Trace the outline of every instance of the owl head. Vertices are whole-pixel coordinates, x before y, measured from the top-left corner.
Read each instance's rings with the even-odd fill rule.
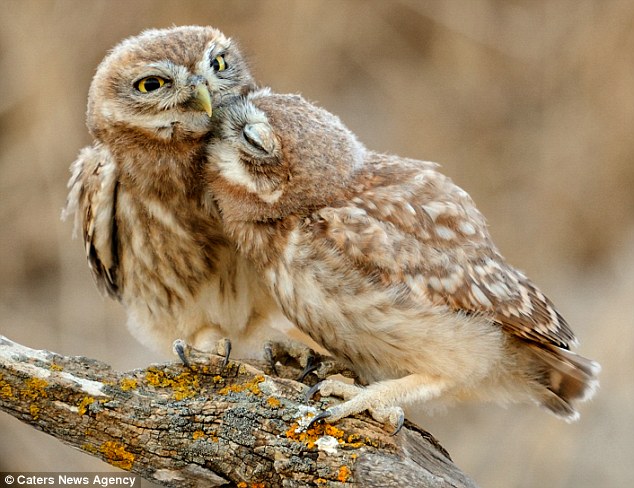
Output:
[[[87,121],[91,133],[99,140],[126,137],[146,142],[156,142],[198,138],[208,131],[213,106],[220,103],[223,96],[241,94],[253,89],[254,83],[245,62],[233,41],[212,27],[185,26],[166,29],[147,30],[137,36],[126,39],[119,44],[107,55],[98,68],[90,88]]]
[[[275,94],[263,89],[228,101],[218,109],[218,117],[214,118],[213,138],[207,146],[208,164],[206,177],[226,219],[261,221],[282,218],[290,214],[306,213],[344,197],[342,193],[358,168],[363,164],[366,149],[336,116],[308,102],[300,96]]]

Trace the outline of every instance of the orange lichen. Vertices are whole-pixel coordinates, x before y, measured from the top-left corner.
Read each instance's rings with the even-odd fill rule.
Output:
[[[198,374],[202,374],[206,375],[210,374],[210,369],[208,365],[198,365],[192,364],[189,369],[193,372]]]
[[[248,391],[255,395],[260,395],[261,391],[258,384],[266,380],[263,375],[258,375],[253,378],[253,381],[246,382],[241,384],[236,384],[228,385],[220,389],[218,393],[222,395],[226,395],[230,392],[241,393],[239,392]]]
[[[100,446],[99,451],[103,454],[106,461],[110,464],[121,469],[127,470],[129,471],[132,467],[135,456],[126,450],[123,444],[113,441],[107,441]]]
[[[204,433],[202,430],[196,430],[192,435],[193,439],[196,440],[201,438],[204,437],[205,434]]]
[[[12,386],[3,379],[3,376],[4,375],[0,374],[0,396],[4,398],[14,398],[13,390]]]
[[[274,397],[269,397],[267,400],[268,405],[273,408],[278,408],[282,405],[281,404],[280,400]]]
[[[49,385],[45,380],[38,378],[31,378],[25,381],[25,388],[20,391],[20,396],[25,399],[35,400],[39,398],[45,398],[48,396],[44,388]]]
[[[78,408],[78,413],[79,415],[83,415],[87,412],[88,406],[95,402],[95,400],[93,397],[89,397],[87,396],[82,399],[77,408]]]
[[[85,443],[81,445],[81,449],[88,452],[95,454],[97,451],[97,449],[95,445],[90,443]]]
[[[30,413],[33,419],[36,420],[39,418],[39,414],[40,408],[35,404],[31,404],[30,407]]]
[[[339,469],[337,477],[337,480],[343,483],[347,481],[350,477],[351,473],[350,469],[346,466],[344,465],[339,468]]]
[[[261,482],[257,483],[249,483],[242,481],[237,484],[237,488],[265,488],[266,486],[265,484]]]
[[[123,378],[119,381],[119,385],[122,391],[126,391],[137,388],[138,384],[137,380],[133,378]]]
[[[194,375],[191,371],[185,371],[177,375],[170,375],[162,371],[155,368],[150,368],[146,373],[146,380],[150,385],[161,388],[172,388],[174,399],[181,400],[193,397],[200,388],[198,377]]]
[[[301,442],[302,442],[310,449],[314,448],[317,440],[323,436],[328,435],[334,437],[341,444],[343,444],[344,431],[330,424],[323,423],[321,424],[316,424],[305,430],[297,431],[300,430],[297,423],[294,423],[285,433],[287,438]]]

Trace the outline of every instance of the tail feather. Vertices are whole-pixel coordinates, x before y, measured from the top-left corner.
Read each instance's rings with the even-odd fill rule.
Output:
[[[570,351],[553,345],[539,344],[530,344],[529,346],[537,362],[536,366],[539,372],[537,376],[539,383],[547,389],[542,391],[539,400],[542,405],[555,414],[569,421],[577,420],[579,416],[574,403],[586,401],[594,395],[599,385],[597,377],[601,369],[598,363],[578,355]]]

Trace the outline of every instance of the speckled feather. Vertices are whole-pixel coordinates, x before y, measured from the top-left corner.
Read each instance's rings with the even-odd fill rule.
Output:
[[[375,155],[367,159],[363,175],[346,207],[320,214],[323,220],[323,236],[335,242],[338,248],[366,269],[374,270],[378,262],[385,280],[407,283],[414,292],[425,295],[435,303],[445,304],[457,311],[490,315],[500,326],[521,337],[538,341],[546,341],[565,348],[576,341],[572,331],[547,297],[519,271],[507,264],[492,242],[484,219],[467,193],[438,171],[435,164],[408,159]],[[380,236],[369,232],[373,227]],[[389,244],[376,246],[377,241]]]
[[[234,42],[215,29],[208,27],[186,26],[167,29],[149,30],[123,41],[108,54],[98,68],[90,88],[86,122],[95,142],[82,150],[71,168],[66,216],[75,215],[76,229],[81,229],[90,268],[100,289],[122,302],[127,309],[129,330],[143,343],[167,352],[175,339],[183,339],[199,349],[211,350],[222,337],[234,339],[234,357],[260,356],[262,341],[283,335],[268,326],[290,327],[258,280],[256,271],[236,250],[223,233],[215,204],[205,190],[201,178],[206,161],[205,148],[209,137],[210,117],[197,98],[196,86],[204,86],[216,106],[224,98],[246,93],[255,86],[245,62]],[[149,76],[167,80],[160,89],[145,93],[138,89],[139,80]],[[224,70],[218,71],[212,66],[216,56],[223,56]]]
[[[566,350],[575,340],[572,331],[551,303],[530,280],[504,260],[492,242],[484,219],[467,193],[438,171],[436,164],[369,152],[337,118],[296,96],[276,95],[265,90],[234,100],[218,120],[208,150],[209,164],[204,175],[211,193],[218,202],[225,231],[259,270],[287,317],[340,360],[350,365],[369,388],[328,413],[334,419],[369,408],[377,412],[394,405],[416,401],[445,404],[464,398],[492,399],[500,402],[533,400],[570,421],[578,416],[573,403],[589,398],[597,387],[598,364]]]

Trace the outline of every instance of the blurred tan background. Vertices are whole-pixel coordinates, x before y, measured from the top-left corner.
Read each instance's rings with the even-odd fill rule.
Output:
[[[455,461],[483,487],[625,487],[634,484],[634,83],[634,1],[602,0],[290,1],[90,1],[0,0],[0,333],[28,346],[101,359],[120,369],[138,367],[163,359],[137,344],[128,333],[120,305],[101,297],[91,280],[80,241],[70,241],[71,224],[59,222],[69,165],[81,147],[91,142],[84,126],[85,98],[94,69],[111,46],[145,28],[185,24],[212,24],[240,41],[258,80],[281,92],[299,92],[339,115],[371,149],[442,162],[445,172],[470,193],[489,220],[491,231],[504,256],[534,279],[558,305],[581,339],[580,351],[604,365],[598,397],[583,406],[581,420],[569,426],[533,406],[504,408],[487,405],[458,407],[443,415],[418,420],[451,452]],[[0,414],[0,470],[104,470],[106,465],[61,444],[4,414]]]

